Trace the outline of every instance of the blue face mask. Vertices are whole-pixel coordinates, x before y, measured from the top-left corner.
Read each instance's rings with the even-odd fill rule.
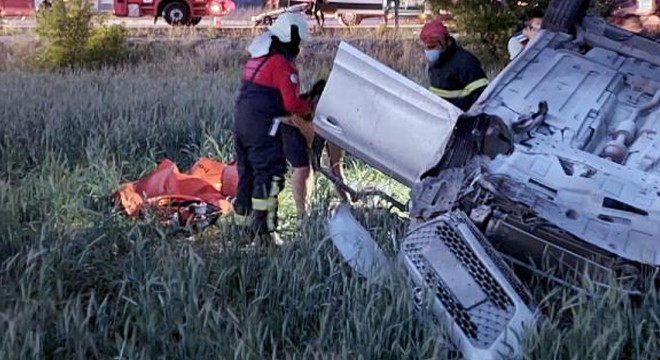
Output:
[[[424,49],[425,55],[428,61],[432,63],[438,60],[441,54],[441,50],[439,49],[430,49],[432,50]]]

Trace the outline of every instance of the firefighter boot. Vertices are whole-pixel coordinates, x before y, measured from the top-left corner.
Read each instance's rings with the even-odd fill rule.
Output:
[[[283,187],[284,181],[283,177],[274,176],[271,181],[270,187],[267,190],[268,198],[252,198],[253,214],[254,217],[252,227],[261,243],[272,239],[272,234],[277,230],[278,221],[277,217],[278,207],[278,196]],[[267,238],[263,235],[268,235]]]
[[[274,245],[278,246],[283,245],[283,241],[277,232],[272,232],[265,234],[256,234],[253,239],[252,245],[256,247],[268,247]]]
[[[235,206],[234,211],[231,217],[231,222],[234,226],[238,227],[245,237],[245,238],[249,244],[252,241],[255,235],[253,228],[253,216],[252,211],[246,210],[239,206]]]

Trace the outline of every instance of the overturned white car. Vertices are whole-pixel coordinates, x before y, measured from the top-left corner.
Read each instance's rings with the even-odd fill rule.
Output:
[[[660,43],[609,25],[602,19],[580,12],[589,1],[552,1],[540,35],[492,81],[467,114],[347,44],[341,43],[314,120],[318,133],[411,189],[410,227],[399,252],[417,290],[428,290],[435,296],[434,315],[451,330],[453,340],[467,359],[486,359],[517,352],[517,332],[536,318],[533,300],[510,268],[536,271],[541,265],[557,267],[551,279],[566,282],[573,276],[588,273],[596,282],[618,277],[638,280],[660,263]],[[639,284],[632,280],[624,285],[631,292],[639,291]],[[332,236],[351,236],[350,230],[338,230]]]

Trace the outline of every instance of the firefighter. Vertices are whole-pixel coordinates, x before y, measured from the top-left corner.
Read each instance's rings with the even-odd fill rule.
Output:
[[[300,42],[308,38],[308,28],[305,19],[298,14],[284,13],[262,34],[255,38],[248,48],[251,56],[244,67],[242,77],[242,86],[236,102],[234,118],[235,153],[239,174],[238,192],[234,204],[236,222],[250,227],[254,233],[256,245],[266,243],[271,240],[277,227],[278,196],[284,186],[284,177],[287,167],[282,134],[284,126],[273,119],[294,114],[309,118],[313,109],[310,102],[300,98],[298,72],[293,62],[300,51]]]
[[[430,91],[450,102],[464,111],[468,110],[484,90],[488,83],[488,79],[477,58],[472,54],[457,44],[455,39],[451,36],[441,20],[435,19],[423,25],[420,36],[428,63],[428,72],[430,83]]]

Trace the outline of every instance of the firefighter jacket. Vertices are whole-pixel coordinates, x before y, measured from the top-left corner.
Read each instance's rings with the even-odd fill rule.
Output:
[[[307,114],[311,112],[311,104],[299,97],[299,86],[298,71],[290,60],[282,54],[276,52],[265,56],[250,59],[244,67],[242,78],[243,82],[237,102],[237,112],[243,124],[256,127],[270,127],[274,118],[291,114]]]
[[[481,67],[479,60],[471,53],[456,44],[454,39],[450,37],[448,46],[443,52],[438,60],[429,65],[428,71],[430,83],[430,91],[450,102],[464,111],[467,111],[478,98],[488,84],[488,80],[484,71]]]

